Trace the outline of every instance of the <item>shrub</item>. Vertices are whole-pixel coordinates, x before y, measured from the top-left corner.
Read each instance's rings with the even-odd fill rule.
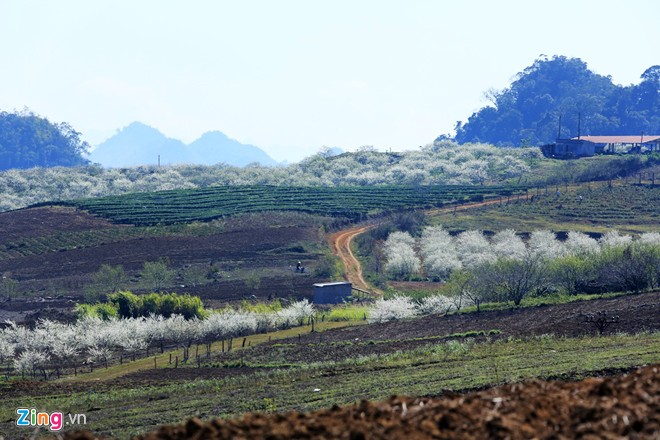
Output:
[[[417,314],[424,315],[446,313],[455,307],[454,303],[448,297],[441,295],[432,295],[423,298],[419,301],[416,307],[417,311]]]
[[[386,321],[403,319],[413,317],[416,313],[415,305],[409,297],[401,296],[396,296],[389,300],[378,300],[370,309],[368,315],[368,320],[370,323],[379,322],[386,322]]]

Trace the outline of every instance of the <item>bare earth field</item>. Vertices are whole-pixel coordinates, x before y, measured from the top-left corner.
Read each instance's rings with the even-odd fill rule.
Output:
[[[20,294],[11,301],[0,303],[0,319],[19,319],[29,312],[49,308],[56,309],[71,308],[73,301],[82,299],[84,286],[92,282],[94,274],[102,264],[122,265],[130,277],[128,288],[137,293],[150,291],[140,283],[139,274],[145,261],[169,258],[169,268],[177,271],[174,285],[164,290],[198,295],[209,305],[218,305],[247,298],[265,299],[269,297],[297,298],[311,295],[313,283],[320,281],[311,275],[325,245],[319,229],[325,219],[303,214],[272,214],[239,216],[223,221],[206,224],[142,228],[113,224],[75,209],[58,207],[39,207],[0,214],[3,232],[0,238],[0,274],[19,281]],[[188,267],[213,268],[217,275],[198,284],[185,284],[181,274]],[[305,274],[296,274],[293,269],[298,260],[302,260],[308,269]],[[244,279],[252,273],[259,274],[259,285],[248,285]]]

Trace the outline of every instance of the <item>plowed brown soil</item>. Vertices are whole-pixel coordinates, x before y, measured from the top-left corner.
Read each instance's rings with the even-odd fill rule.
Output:
[[[210,233],[196,234],[193,229],[183,229],[178,232],[155,228],[137,234],[135,226],[117,225],[72,208],[50,206],[0,213],[0,275],[19,281],[19,293],[11,302],[0,297],[0,323],[6,320],[27,321],[29,313],[49,307],[62,310],[73,306],[66,298],[81,299],[86,286],[94,282],[95,274],[103,264],[123,266],[131,282],[125,287],[138,293],[146,293],[150,288],[139,285],[139,274],[145,262],[168,257],[171,269],[177,270],[177,279],[165,290],[198,295],[209,305],[219,307],[226,303],[254,297],[264,300],[270,297],[299,298],[312,295],[312,284],[325,280],[312,274],[322,253],[315,247],[323,242],[318,227],[330,219],[287,213],[264,213],[225,219],[222,227]],[[213,281],[206,279],[200,284],[184,283],[182,276],[185,267],[210,268],[211,264],[219,272]],[[244,279],[248,273],[259,274],[259,286],[249,285]],[[301,275],[294,272],[297,260],[301,260],[308,270]],[[85,234],[99,234],[107,238],[89,241]]]
[[[327,409],[305,414],[293,412],[282,414],[249,413],[235,420],[214,420],[206,423],[194,418],[182,425],[162,427],[156,431],[136,437],[141,440],[210,439],[407,439],[545,439],[655,439],[660,438],[660,365],[646,367],[629,374],[605,378],[590,378],[580,382],[536,381],[508,385],[463,395],[450,395],[440,398],[393,397],[384,402],[372,402],[364,401],[357,405]],[[88,433],[66,434],[65,439],[94,439],[93,435]]]

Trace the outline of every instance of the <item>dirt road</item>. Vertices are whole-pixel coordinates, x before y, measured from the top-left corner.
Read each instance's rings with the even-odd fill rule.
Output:
[[[352,227],[330,235],[328,239],[334,254],[339,257],[343,264],[345,269],[344,277],[348,281],[352,283],[354,287],[369,291],[374,290],[364,279],[360,263],[351,250],[351,243],[354,237],[367,231],[374,228],[376,225],[362,225]]]
[[[356,287],[370,292],[383,293],[367,283],[364,278],[360,262],[353,253],[350,246],[353,239],[357,236],[369,230],[373,229],[377,225],[357,225],[330,235],[328,239],[334,254],[339,257],[343,264],[345,269],[344,278]],[[425,211],[428,214],[446,213],[456,211],[461,211],[500,203],[500,198],[485,201],[434,209]],[[514,200],[523,199],[528,196],[524,195],[510,196],[507,200]]]

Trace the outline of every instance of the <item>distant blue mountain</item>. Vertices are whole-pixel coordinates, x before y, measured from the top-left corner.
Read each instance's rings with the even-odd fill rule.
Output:
[[[216,131],[206,133],[187,147],[191,158],[191,162],[195,163],[206,164],[225,163],[236,166],[243,166],[257,162],[263,165],[277,165],[277,162],[261,149],[252,145],[243,144],[233,139],[231,139],[221,132]]]
[[[168,138],[158,130],[139,122],[134,122],[113,136],[96,147],[90,154],[90,160],[106,167],[121,167],[158,164],[160,155],[160,164],[186,163],[210,165],[224,163],[235,166],[244,166],[248,164],[257,162],[263,165],[273,166],[278,164],[269,155],[256,146],[243,144],[230,138],[218,131],[209,132],[187,146],[179,140]]]

